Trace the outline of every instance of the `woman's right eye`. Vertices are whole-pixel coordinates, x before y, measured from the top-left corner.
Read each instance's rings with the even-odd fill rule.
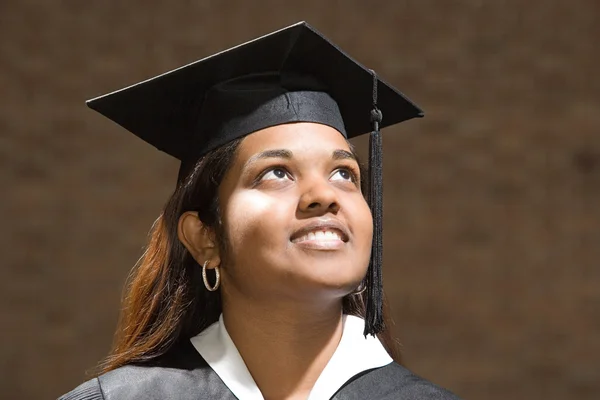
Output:
[[[264,181],[265,180],[280,180],[286,178],[291,179],[290,175],[289,174],[284,168],[280,168],[276,167],[271,169],[264,173],[260,179],[260,180]]]

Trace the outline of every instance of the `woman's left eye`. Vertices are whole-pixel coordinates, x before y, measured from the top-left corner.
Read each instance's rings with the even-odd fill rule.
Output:
[[[339,180],[351,182],[354,182],[355,178],[353,173],[350,170],[343,168],[336,170],[333,174],[331,178],[333,180]]]

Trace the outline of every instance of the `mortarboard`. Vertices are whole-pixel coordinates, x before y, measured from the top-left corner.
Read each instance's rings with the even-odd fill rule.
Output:
[[[382,146],[379,129],[416,117],[424,116],[422,111],[404,95],[377,77],[375,73],[359,64],[307,23],[301,22],[296,24],[123,89],[88,101],[88,106],[114,121],[144,140],[181,161],[179,180],[183,179],[188,168],[208,152],[230,141],[271,126],[295,122],[315,122],[331,126],[348,138],[370,133],[369,169],[370,175],[368,196],[374,223],[371,259],[365,282],[367,294],[365,334],[375,334],[383,330],[381,265],[382,258]]]

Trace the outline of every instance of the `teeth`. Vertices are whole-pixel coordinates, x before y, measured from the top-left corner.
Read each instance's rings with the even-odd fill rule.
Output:
[[[296,242],[308,241],[317,240],[342,240],[340,235],[336,232],[330,231],[318,231],[314,232],[311,232],[293,241]]]

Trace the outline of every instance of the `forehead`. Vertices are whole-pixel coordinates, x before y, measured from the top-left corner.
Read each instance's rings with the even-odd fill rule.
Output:
[[[290,123],[267,128],[253,133],[245,137],[240,145],[238,152],[238,161],[244,162],[245,160],[262,151],[274,149],[286,149],[291,151],[295,154],[325,155],[329,157],[333,151],[340,149],[350,151],[349,146],[345,138],[340,132],[333,128],[326,125],[314,123]]]

